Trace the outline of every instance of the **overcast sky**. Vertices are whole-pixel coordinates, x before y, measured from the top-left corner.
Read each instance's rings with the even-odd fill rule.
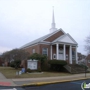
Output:
[[[49,30],[51,28],[52,16],[52,6],[54,6],[55,16],[56,28],[61,28],[67,33],[68,33],[77,41],[78,45],[78,52],[80,52],[84,54],[86,53],[84,49],[85,42],[84,41],[87,36],[90,35],[90,0],[0,0],[0,53],[2,53],[2,52],[16,48],[18,48],[27,43],[31,41],[49,33],[50,33]]]

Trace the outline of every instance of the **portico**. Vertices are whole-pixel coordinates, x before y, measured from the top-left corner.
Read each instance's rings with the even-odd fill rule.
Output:
[[[67,43],[61,44],[62,43],[57,43],[52,45],[51,46],[51,53],[50,51],[51,55],[51,60],[54,59],[60,60],[64,60],[68,62],[70,64],[74,63],[73,62],[73,60],[77,63],[78,63],[77,58],[77,46],[70,44],[65,44]]]

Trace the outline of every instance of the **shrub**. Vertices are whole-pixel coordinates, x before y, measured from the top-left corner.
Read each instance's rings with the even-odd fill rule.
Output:
[[[14,60],[16,61],[12,61],[10,64],[10,66],[15,68],[16,69],[20,67],[21,61],[22,60]]]
[[[45,71],[49,71],[50,69],[50,63],[49,65],[48,60],[44,60],[46,61],[42,64],[42,70]]]
[[[10,64],[10,67],[15,67],[15,64],[13,60]]]
[[[31,55],[30,56],[28,59],[32,59],[41,60],[46,60],[47,58],[47,56],[46,55],[42,55],[37,53],[35,53]]]
[[[30,68],[29,68],[25,71],[31,73],[32,72]]]
[[[36,71],[41,72],[42,72],[41,68],[40,68]]]
[[[84,67],[87,71],[88,67],[85,65],[82,64],[80,65],[83,69]]]
[[[51,64],[55,64],[62,65],[66,65],[68,63],[66,61],[62,60],[49,60],[48,63]]]
[[[20,67],[21,61],[22,60],[15,60],[14,63],[15,63],[15,67],[16,69]]]
[[[67,64],[67,62],[63,60],[49,60],[48,62],[50,65],[50,71],[64,71],[64,67],[63,66]]]

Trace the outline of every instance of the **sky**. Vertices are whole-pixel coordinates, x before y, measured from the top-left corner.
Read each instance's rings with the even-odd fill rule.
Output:
[[[11,50],[15,48],[18,48],[36,39],[49,33],[50,33],[49,29],[51,28],[52,18],[52,6],[54,6],[54,10],[55,18],[56,28],[60,29],[61,28],[67,33],[68,33],[75,39],[78,44],[78,52],[81,52],[82,54],[86,54],[86,52],[84,49],[85,44],[85,40],[88,35],[90,35],[90,0],[0,0],[0,53],[2,53],[6,51]]]

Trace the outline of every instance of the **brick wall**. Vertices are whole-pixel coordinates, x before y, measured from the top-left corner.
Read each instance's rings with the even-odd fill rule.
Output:
[[[60,31],[55,34],[44,40],[44,41],[48,41],[51,42],[59,37],[64,34],[62,31]]]

